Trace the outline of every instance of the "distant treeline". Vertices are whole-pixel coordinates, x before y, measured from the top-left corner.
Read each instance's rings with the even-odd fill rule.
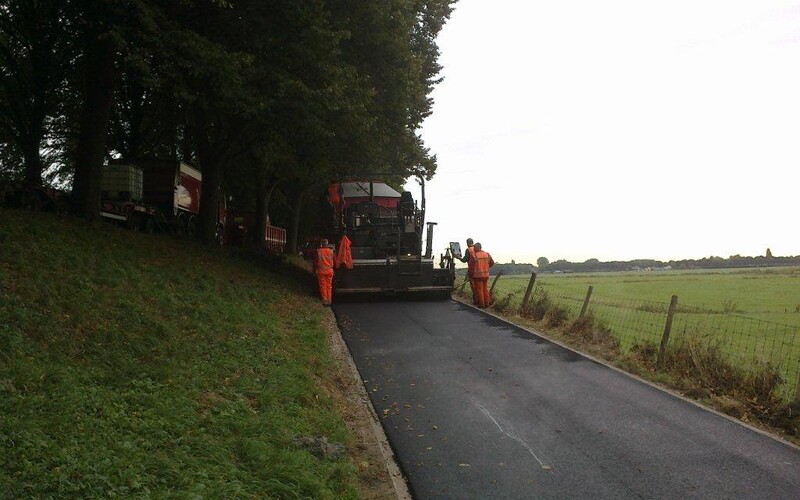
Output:
[[[497,264],[491,268],[491,274],[495,275],[501,272],[505,275],[512,275],[529,274],[533,272],[544,272],[563,273],[578,272],[631,271],[646,270],[657,271],[699,269],[743,268],[754,267],[800,266],[800,256],[789,256],[785,257],[765,256],[751,257],[736,255],[728,258],[713,256],[699,259],[695,259],[662,261],[650,259],[639,259],[628,261],[616,261],[602,262],[597,259],[590,259],[584,262],[578,263],[563,260],[557,260],[539,268],[533,264],[523,263]]]

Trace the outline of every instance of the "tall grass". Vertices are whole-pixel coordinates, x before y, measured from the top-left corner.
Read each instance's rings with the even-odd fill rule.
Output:
[[[201,247],[189,241],[134,233],[103,225],[93,225],[68,218],[0,209],[0,497],[92,496],[267,497],[355,498],[356,469],[347,458],[317,457],[297,444],[297,437],[324,437],[332,442],[348,444],[351,439],[325,388],[333,366],[315,299],[286,271],[253,261],[231,251]]]

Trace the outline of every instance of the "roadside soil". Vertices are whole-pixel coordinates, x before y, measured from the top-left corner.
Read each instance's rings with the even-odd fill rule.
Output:
[[[410,500],[411,496],[378,420],[354,363],[342,337],[332,311],[328,311],[325,315],[322,323],[328,334],[328,340],[331,353],[337,364],[337,371],[333,377],[335,387],[328,388],[336,403],[339,411],[355,439],[347,447],[348,453],[358,468],[358,479],[359,497],[363,499],[387,500],[392,499]]]
[[[328,309],[322,316],[322,325],[327,334],[328,343],[331,354],[336,363],[336,372],[332,375],[333,385],[325,387],[334,400],[340,414],[354,437],[353,443],[347,443],[347,453],[358,469],[358,488],[359,498],[366,500],[411,500],[405,480],[395,460],[394,455],[371,405],[368,395],[342,336],[332,310]],[[310,262],[300,257],[289,261],[296,267],[309,273],[311,280],[315,280]]]

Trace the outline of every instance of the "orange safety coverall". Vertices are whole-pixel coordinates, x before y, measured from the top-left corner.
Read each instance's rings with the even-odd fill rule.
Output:
[[[467,246],[466,258],[467,257],[468,268],[467,275],[472,293],[473,299],[473,304],[476,305],[478,304],[478,297],[476,289],[476,285],[475,281],[473,277],[475,262],[475,254],[474,245]]]
[[[332,249],[327,247],[317,249],[317,257],[315,261],[314,270],[317,277],[320,295],[323,303],[327,305],[331,303],[333,278],[334,254]]]
[[[475,265],[473,273],[473,277],[475,281],[476,289],[478,296],[478,307],[484,308],[488,307],[490,300],[488,287],[489,269],[495,264],[490,254],[482,250],[475,253]]]

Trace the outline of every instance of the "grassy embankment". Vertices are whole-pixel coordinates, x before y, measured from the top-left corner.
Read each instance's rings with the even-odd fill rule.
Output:
[[[237,496],[339,498],[356,496],[357,469],[347,454],[316,455],[306,446],[314,437],[351,446],[353,439],[335,407],[330,391],[334,369],[320,318],[323,310],[291,271],[243,257],[228,249],[212,249],[175,238],[138,234],[102,224],[93,226],[67,217],[0,209],[0,497],[62,496]]]
[[[544,275],[537,278],[537,288],[526,311],[518,311],[529,277],[502,276],[496,285],[494,311],[518,323],[546,332],[550,336],[655,382],[663,384],[746,421],[755,422],[800,443],[800,399],[795,399],[800,361],[800,334],[790,321],[799,316],[794,304],[800,300],[796,293],[800,269],[793,269],[713,272],[631,273]],[[664,329],[669,298],[673,293],[679,296],[678,312],[675,316],[669,345],[662,360],[658,364],[657,351]],[[578,318],[589,284],[594,288],[587,316]],[[783,320],[788,327],[767,322]]]

